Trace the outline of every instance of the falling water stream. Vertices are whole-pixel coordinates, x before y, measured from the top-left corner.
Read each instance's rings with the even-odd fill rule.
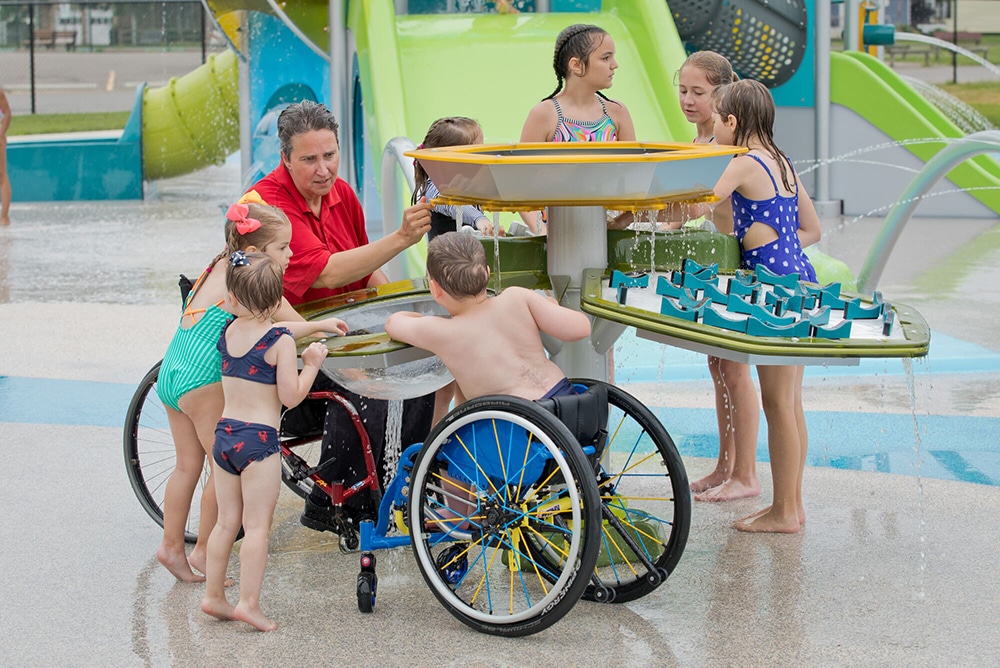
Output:
[[[905,41],[918,42],[945,49],[968,58],[972,60],[990,71],[1000,77],[1000,68],[977,54],[953,43],[940,39],[918,33],[896,32],[894,37],[898,41]]]
[[[921,476],[922,456],[922,440],[917,416],[915,379],[913,361],[905,357],[902,361],[906,377],[906,382],[910,397],[910,412],[913,422],[914,446],[914,459],[913,464],[917,490],[918,524],[919,556],[920,554],[918,583],[915,595],[916,600],[924,600],[926,596],[925,583],[927,563],[927,533],[924,503],[924,496],[923,481]]]

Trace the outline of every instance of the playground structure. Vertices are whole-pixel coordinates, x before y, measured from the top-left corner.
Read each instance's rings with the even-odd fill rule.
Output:
[[[356,408],[334,391],[321,397],[348,409],[365,455],[367,478],[355,484],[330,479],[316,460],[323,434],[281,435],[284,482],[304,497],[317,487],[330,496],[344,547],[362,550],[356,591],[361,612],[373,612],[378,584],[375,550],[410,545],[430,590],[450,613],[475,630],[509,637],[536,633],[561,618],[581,596],[600,603],[626,602],[650,593],[667,579],[683,553],[690,521],[690,495],[683,463],[665,427],[632,396],[607,383],[608,349],[628,325],[659,335],[680,319],[674,311],[653,312],[624,298],[613,308],[580,297],[584,280],[603,282],[609,260],[605,207],[640,209],[704,200],[734,154],[746,149],[713,145],[597,143],[487,145],[418,150],[408,154],[421,163],[448,201],[488,205],[498,210],[529,210],[551,196],[546,266],[534,287],[558,292],[561,303],[597,315],[590,338],[549,348],[550,357],[577,386],[577,394],[532,402],[509,396],[479,396],[454,408],[421,443],[403,443],[394,455],[385,447],[385,493],[366,430]],[[926,355],[930,334],[919,314],[909,309],[844,297],[839,287],[802,288],[797,275],[777,276],[758,269],[756,282],[743,284],[753,303],[743,301],[731,285],[727,290],[736,302],[765,313],[761,304],[782,304],[775,311],[816,311],[804,325],[824,331],[751,330],[746,323],[734,339],[708,318],[710,311],[702,302],[703,321],[687,323],[711,354],[725,355],[752,345],[755,364],[849,363],[859,356],[910,357]],[[381,331],[387,313],[400,309],[439,314],[426,290],[405,281],[308,303],[300,308],[308,320],[336,314],[351,323],[366,323],[361,332],[327,341],[335,371],[376,369],[418,361],[421,353],[390,340]],[[149,513],[162,522],[162,513],[148,482],[162,477],[164,456],[154,420],[164,411],[151,390],[158,372],[154,366],[138,389],[129,409],[124,436],[126,462],[133,488]],[[682,230],[659,245],[685,254],[683,284],[693,293],[709,295],[719,266],[705,267],[689,257],[714,246],[690,242]],[[344,502],[356,493],[372,494],[377,517],[348,525],[343,514]],[[418,394],[445,385],[448,375],[433,374],[430,386],[401,374],[386,384]],[[861,341],[849,329],[859,320],[875,320],[875,333]],[[506,283],[499,265],[491,277],[496,292]],[[732,237],[695,230],[693,234],[732,242]],[[833,308],[843,309],[845,324],[830,321]]]
[[[730,57],[740,73],[769,83],[778,106],[777,137],[800,165],[817,165],[802,176],[822,212],[858,215],[886,207],[885,193],[901,192],[914,172],[948,142],[965,135],[950,119],[874,56],[859,50],[828,53],[829,4],[822,2],[737,3],[598,0],[521,2],[522,14],[440,14],[446,2],[374,0],[247,1],[206,3],[233,49],[160,89],[139,90],[128,127],[121,139],[12,145],[10,151],[16,198],[47,200],[142,197],[141,184],[220,162],[239,146],[247,185],[277,164],[276,116],[287,102],[307,98],[329,104],[341,122],[342,176],[358,189],[370,219],[393,218],[380,202],[405,199],[405,179],[392,183],[398,151],[388,150],[393,140],[417,141],[437,116],[464,114],[479,119],[488,141],[516,141],[525,110],[552,89],[551,48],[560,29],[573,22],[598,23],[615,37],[620,63],[612,95],[628,102],[642,141],[686,141],[692,136],[670,85],[687,49],[712,48]],[[1000,167],[992,156],[979,156],[955,166],[938,190],[965,190],[947,198],[926,198],[918,215],[990,217],[1000,211]],[[891,27],[847,22],[847,38],[858,45],[892,43]],[[850,2],[847,13],[873,23],[874,5]],[[48,149],[81,152],[83,157],[57,161],[43,158]],[[877,160],[853,159],[878,147]],[[80,178],[97,171],[103,179]]]

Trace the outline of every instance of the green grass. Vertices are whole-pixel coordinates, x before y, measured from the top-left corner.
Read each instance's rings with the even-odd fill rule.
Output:
[[[955,97],[970,105],[984,115],[994,127],[1000,128],[1000,82],[977,82],[964,84],[941,84],[940,87]]]
[[[56,133],[124,129],[129,116],[129,110],[119,112],[104,112],[65,114],[29,114],[13,115],[8,133],[11,136]]]

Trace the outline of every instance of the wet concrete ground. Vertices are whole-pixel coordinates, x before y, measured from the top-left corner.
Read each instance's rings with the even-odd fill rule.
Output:
[[[795,536],[749,536],[731,530],[730,522],[758,508],[755,500],[695,506],[688,548],[676,571],[658,591],[632,604],[604,606],[580,601],[563,621],[533,637],[509,640],[476,634],[448,615],[425,586],[408,549],[379,554],[379,600],[374,616],[357,613],[354,589],[358,556],[340,554],[331,534],[314,533],[298,524],[301,501],[283,489],[276,516],[262,606],[280,625],[272,635],[208,618],[197,609],[203,586],[178,584],[154,559],[161,532],[142,510],[129,488],[121,453],[121,427],[108,420],[85,421],[86,403],[110,403],[123,421],[129,390],[162,354],[172,333],[178,310],[176,273],[196,274],[221,245],[221,210],[238,190],[238,171],[231,165],[158,185],[153,197],[142,203],[13,205],[13,227],[0,230],[0,416],[0,443],[5,455],[0,471],[0,621],[0,665],[260,665],[281,664],[542,666],[552,664],[654,666],[747,665],[980,665],[994,655],[995,621],[1000,610],[1000,579],[995,570],[1000,486],[918,477],[920,463],[937,445],[920,440],[923,422],[938,417],[979,416],[990,429],[1000,415],[1000,376],[987,363],[968,370],[953,361],[938,360],[908,383],[895,361],[872,375],[816,376],[806,382],[805,401],[810,417],[832,412],[911,417],[913,469],[906,475],[809,467],[804,480],[807,527]],[[995,294],[987,291],[960,308],[944,297],[918,291],[923,274],[913,266],[942,266],[957,250],[981,244],[998,221],[950,221],[949,234],[940,234],[942,221],[920,221],[900,241],[905,264],[889,263],[881,286],[888,296],[917,306],[936,332],[995,351]],[[666,413],[713,421],[710,408],[711,386],[696,377],[672,383],[668,366],[660,383],[626,383],[625,388]],[[829,223],[826,252],[846,260],[856,272],[873,229],[860,222],[844,227]],[[51,395],[11,416],[4,379],[55,380]],[[843,426],[810,435],[814,450],[829,452],[886,436]],[[49,424],[28,415],[57,411],[79,387],[88,388],[77,424]],[[710,458],[685,456],[690,478],[701,477],[712,465]],[[994,250],[976,256],[983,267],[997,266]],[[770,476],[762,463],[763,499],[770,499]]]

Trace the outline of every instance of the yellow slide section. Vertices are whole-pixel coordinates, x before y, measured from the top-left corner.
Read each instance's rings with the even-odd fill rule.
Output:
[[[142,103],[143,180],[153,180],[181,175],[215,164],[221,164],[228,156],[239,148],[238,57],[231,49],[220,54],[210,56],[206,63],[184,76],[171,79],[166,86],[145,91]]]

